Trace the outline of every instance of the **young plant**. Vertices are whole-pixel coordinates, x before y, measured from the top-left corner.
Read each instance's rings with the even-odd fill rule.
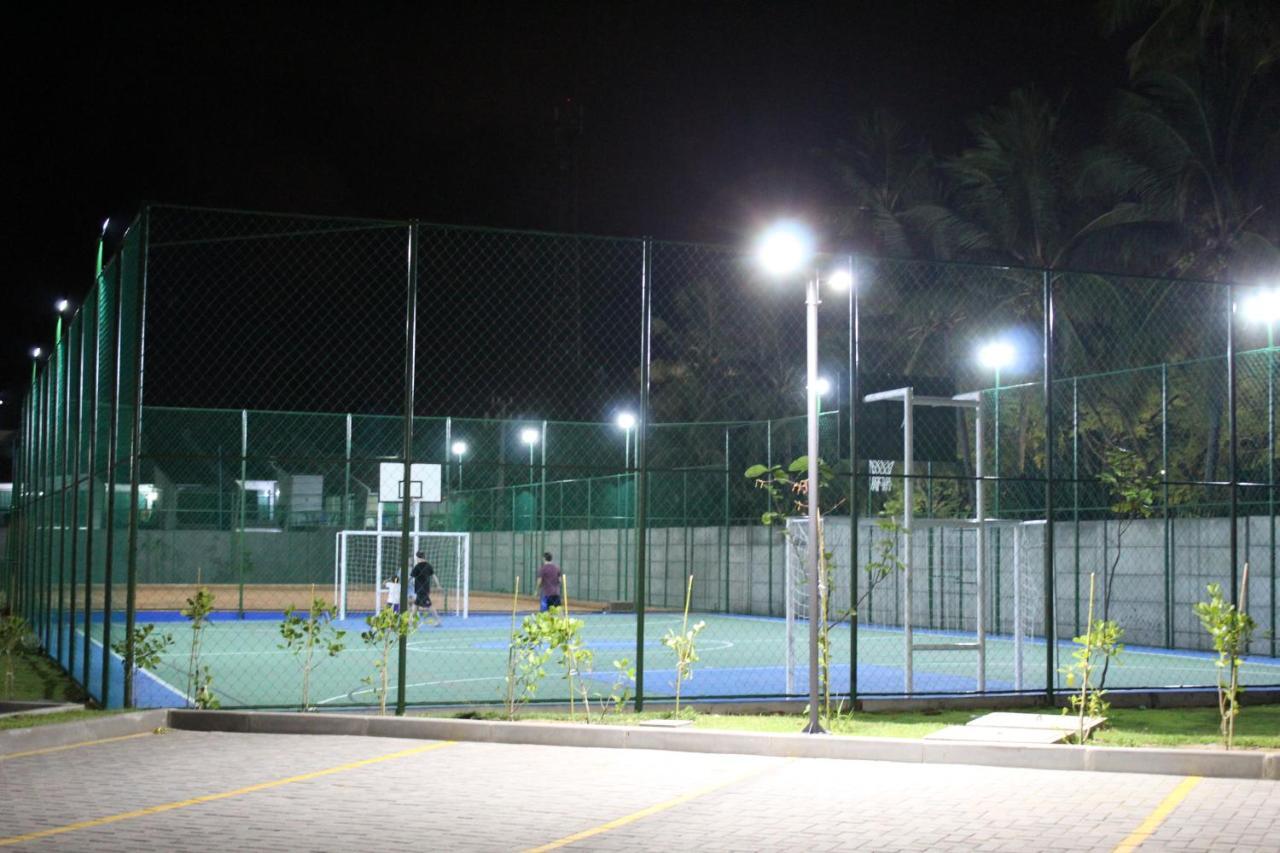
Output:
[[[528,690],[529,685],[518,681],[517,629],[516,624],[520,583],[520,578],[517,574],[514,580],[509,641],[505,685],[505,706],[509,720],[514,720],[517,707],[532,696],[532,691]]]
[[[297,613],[291,605],[286,611],[279,630],[284,641],[280,647],[291,651],[300,665],[302,672],[302,687],[301,706],[303,711],[312,710],[309,700],[309,688],[311,672],[325,659],[337,656],[345,647],[343,642],[346,632],[332,626],[339,610],[336,606],[327,604],[320,598],[314,596],[314,592],[309,609],[304,616]]]
[[[619,714],[623,712],[627,703],[632,696],[632,689],[635,682],[636,669],[627,658],[613,661],[615,676],[608,699],[609,706],[613,712]]]
[[[1086,737],[1085,717],[1104,717],[1110,705],[1105,700],[1105,690],[1100,686],[1095,687],[1091,681],[1100,661],[1107,663],[1122,652],[1123,647],[1120,643],[1124,632],[1114,620],[1093,620],[1095,596],[1095,576],[1091,573],[1088,612],[1089,626],[1086,634],[1073,638],[1078,647],[1072,653],[1073,663],[1061,668],[1068,686],[1074,686],[1078,679],[1081,691],[1070,696],[1071,707],[1078,715],[1077,743],[1084,744]]]
[[[522,622],[517,630],[514,625],[508,654],[507,699],[507,715],[513,721],[519,708],[536,697],[538,687],[547,674],[546,667],[551,657],[551,649],[543,639],[543,632],[539,618],[546,614],[530,614]]]
[[[363,682],[373,688],[379,702],[380,713],[385,715],[390,686],[389,680],[391,651],[401,637],[408,637],[417,631],[421,620],[420,614],[415,611],[397,613],[389,606],[365,618],[369,629],[361,633],[362,640],[373,647],[376,653],[374,674],[363,678]]]
[[[1193,610],[1210,636],[1218,656],[1215,664],[1218,669],[1217,690],[1220,719],[1220,730],[1225,748],[1229,750],[1233,745],[1235,721],[1240,709],[1240,695],[1244,690],[1239,681],[1240,668],[1256,623],[1245,610],[1243,601],[1239,609],[1224,600],[1220,585],[1215,583],[1208,586],[1209,601],[1195,604]],[[1248,568],[1246,563],[1243,589],[1247,590]]]
[[[171,634],[159,634],[155,629],[155,624],[148,624],[134,627],[133,638],[133,666],[126,674],[131,684],[136,681],[136,675],[138,671],[158,668],[165,651],[175,642]],[[128,637],[123,637],[112,644],[112,650],[123,659],[128,658]]]
[[[1102,608],[1102,621],[1110,621],[1110,609],[1115,577],[1121,559],[1125,534],[1136,520],[1154,516],[1159,479],[1148,473],[1148,466],[1138,453],[1113,445],[1104,451],[1104,468],[1099,475],[1099,480],[1108,487],[1112,501],[1110,509],[1117,518],[1114,557],[1105,574]],[[1105,687],[1110,660],[1103,662],[1100,687]]]
[[[34,644],[35,638],[25,618],[15,614],[11,614],[0,618],[0,656],[3,660],[3,698],[11,698],[14,687],[17,657]]]
[[[186,693],[189,702],[193,702],[196,708],[205,709],[215,709],[221,706],[212,689],[213,680],[208,665],[201,665],[200,656],[204,631],[212,624],[210,618],[213,612],[215,597],[206,587],[200,586],[194,595],[186,599],[186,605],[180,610],[181,614],[190,621],[192,635],[189,659]]]
[[[586,722],[590,725],[589,682],[582,676],[584,672],[588,673],[592,670],[595,654],[582,642],[581,631],[584,626],[584,621],[569,618],[568,575],[562,575],[561,584],[563,603],[562,614],[563,618],[556,647],[561,653],[561,662],[565,669],[568,683],[570,719],[574,719],[575,683],[582,700]]]
[[[866,566],[867,581],[853,607],[833,613],[830,592],[833,586],[835,563],[833,552],[827,550],[822,516],[838,510],[842,500],[819,510],[819,576],[818,580],[819,614],[818,644],[819,648],[819,689],[824,717],[831,718],[831,629],[850,619],[856,618],[859,609],[878,585],[894,573],[905,569],[905,564],[897,558],[896,541],[903,528],[892,517],[886,517],[877,521],[877,526],[891,535],[881,539],[877,546],[878,557]],[[786,467],[757,465],[747,469],[744,475],[769,496],[771,509],[762,515],[761,522],[767,526],[781,526],[787,537],[787,518],[807,516],[808,506],[802,498],[807,493],[809,461],[807,455],[796,459]],[[833,484],[836,472],[819,460],[818,471],[820,487],[825,488]]]
[[[662,642],[676,654],[675,711],[677,718],[680,713],[681,689],[683,681],[693,679],[693,664],[699,661],[696,646],[696,641],[699,634],[705,627],[705,621],[699,621],[690,629],[688,625],[688,614],[690,606],[693,578],[692,573],[688,579],[681,632],[677,633],[668,628]]]
[[[581,632],[584,624],[582,620],[569,618],[560,607],[552,607],[547,611],[527,615],[513,636],[509,651],[511,681],[508,686],[508,716],[513,719],[517,708],[535,697],[541,680],[547,676],[547,664],[558,654],[558,662],[563,669],[572,698],[575,690],[573,677],[590,668],[594,654],[582,643]]]

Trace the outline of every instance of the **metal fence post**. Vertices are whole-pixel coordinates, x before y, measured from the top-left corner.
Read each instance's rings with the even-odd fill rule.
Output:
[[[644,699],[644,660],[647,560],[646,548],[648,479],[647,441],[650,416],[651,309],[652,301],[652,239],[644,238],[642,246],[641,288],[641,326],[640,401],[636,437],[636,457],[638,470],[636,480],[636,566],[635,601],[636,623],[635,711],[642,712]]]
[[[118,258],[115,264],[114,311],[115,318],[113,331],[114,345],[114,355],[111,366],[110,417],[108,425],[107,469],[106,484],[104,584],[101,685],[101,703],[103,707],[110,707],[111,632],[113,601],[115,522],[115,503],[117,454],[121,376],[123,301],[121,297],[122,263]]]
[[[1054,469],[1055,439],[1053,408],[1054,348],[1054,322],[1051,272],[1045,269],[1042,273],[1043,305],[1043,385],[1046,433],[1045,470],[1045,503],[1046,523],[1044,537],[1044,611],[1046,654],[1046,670],[1045,702],[1051,706],[1055,700],[1056,642],[1054,566],[1055,535]]]
[[[101,313],[100,307],[103,279],[100,271],[96,280],[98,291],[93,301],[94,308],[93,337],[93,377],[87,466],[88,476],[86,487],[87,498],[86,515],[86,525],[84,602],[85,626],[83,649],[82,687],[88,692],[90,684],[91,638],[94,527],[96,522],[96,488],[95,484],[98,462],[98,434],[100,413],[101,347],[101,337],[98,317]],[[88,323],[85,327],[86,335]]]
[[[1231,602],[1238,607],[1240,592],[1239,588],[1238,497],[1238,477],[1237,392],[1235,324],[1235,284],[1227,284],[1227,371],[1228,391],[1229,477],[1230,483],[1229,506],[1230,522],[1229,539]]]
[[[420,230],[417,222],[412,222],[408,230],[408,258],[405,324],[405,358],[403,436],[403,483],[400,558],[400,610],[402,614],[407,611],[411,539],[410,532],[412,521],[410,491],[413,439],[414,392],[416,357],[416,324],[419,244]],[[407,638],[402,632],[398,639],[398,662],[396,716],[403,716],[406,708],[406,695]]]
[[[849,550],[850,572],[850,703],[856,708],[858,685],[857,665],[858,661],[858,593],[859,493],[857,482],[859,460],[858,445],[858,412],[861,396],[860,385],[860,351],[858,283],[853,276],[853,258],[849,255],[847,262],[851,281],[848,312],[848,364],[850,395],[849,433],[850,439],[850,464],[849,487],[850,515],[850,546]]]
[[[149,208],[144,207],[139,225],[140,237],[138,244],[139,257],[136,261],[137,281],[134,293],[136,303],[134,307],[135,326],[134,345],[133,419],[130,437],[130,501],[128,525],[126,600],[126,652],[124,660],[124,688],[123,703],[125,707],[133,707],[136,701],[134,680],[136,601],[140,477],[141,425],[143,410],[142,386],[146,283],[148,252]]]

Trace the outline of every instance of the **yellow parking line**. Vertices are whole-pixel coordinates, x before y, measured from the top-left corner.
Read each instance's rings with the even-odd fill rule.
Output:
[[[438,742],[372,758],[364,759],[304,774],[297,775],[227,791],[148,807],[95,819],[87,820],[10,837],[0,838],[0,846],[6,846],[151,815],[225,799],[330,775],[383,762],[419,754],[449,746],[453,742]]]
[[[767,771],[776,769],[776,765],[771,764],[765,767],[759,768],[704,787],[656,804],[597,826],[562,838],[538,847],[529,849],[526,853],[542,853],[563,847],[621,827],[695,799],[715,791],[747,780],[763,774]],[[796,759],[787,759],[788,763]]]
[[[58,752],[77,748],[121,741],[150,736],[154,732],[145,732],[81,742],[65,745],[0,755],[0,761],[4,761],[19,758]]]
[[[1114,853],[1130,853],[1138,848],[1204,778],[1196,776],[1191,776],[1185,778],[1156,808],[1139,826],[1136,830],[1123,840],[1115,849]]]

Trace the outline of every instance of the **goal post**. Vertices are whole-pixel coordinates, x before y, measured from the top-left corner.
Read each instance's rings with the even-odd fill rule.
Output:
[[[402,532],[393,530],[344,530],[337,533],[335,552],[335,600],[340,618],[345,619],[349,613],[373,612],[386,604],[384,585],[401,562]],[[471,544],[469,532],[410,532],[410,546],[414,555],[420,550],[434,569],[439,588],[433,586],[432,597],[440,611],[465,618],[469,616]],[[410,588],[409,599],[414,598]]]
[[[1001,689],[1028,690],[1037,687],[1023,663],[1030,644],[1044,639],[1043,612],[1035,605],[1043,599],[1043,574],[1032,569],[1042,561],[1044,521],[987,520],[981,524],[971,519],[914,517],[914,537],[906,536],[898,518],[859,518],[858,590],[864,597],[872,580],[869,564],[885,549],[902,570],[891,572],[861,604],[859,621],[879,631],[903,631],[909,626],[921,636],[914,637],[909,654],[925,653],[924,671],[960,674],[968,666],[947,653],[970,650],[976,653],[973,682],[979,693],[987,689],[988,643],[992,634],[1003,645],[999,657]],[[784,594],[785,635],[784,650],[785,690],[788,695],[799,695],[807,674],[808,579],[807,574],[808,530],[806,517],[787,518],[785,541]],[[831,559],[826,591],[832,619],[840,619],[849,607],[852,582],[849,563],[850,525],[849,516],[822,517],[822,542]],[[990,627],[990,613],[996,609],[992,591],[1001,588],[988,581],[998,575],[1003,578],[1001,623]],[[911,567],[930,578],[936,568],[937,590],[926,583],[908,586],[906,573]],[[987,547],[985,539],[999,540],[1002,547]],[[905,667],[903,693],[913,692],[905,682]],[[942,613],[934,614],[935,599]]]

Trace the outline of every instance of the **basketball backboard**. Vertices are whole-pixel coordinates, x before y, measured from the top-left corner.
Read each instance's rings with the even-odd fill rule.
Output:
[[[441,502],[441,465],[428,463],[411,463],[411,477],[408,491],[410,500],[426,502]],[[399,462],[381,462],[380,467],[380,479],[379,500],[384,503],[399,502],[404,499],[404,464]]]

